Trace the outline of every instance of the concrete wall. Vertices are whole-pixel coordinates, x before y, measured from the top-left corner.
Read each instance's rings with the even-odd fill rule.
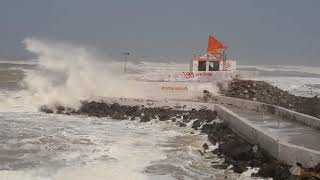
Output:
[[[214,109],[218,112],[218,116],[223,120],[228,123],[228,126],[236,132],[254,144],[260,145],[260,147],[264,149],[272,155],[279,160],[291,165],[295,164],[296,162],[300,162],[305,167],[313,167],[320,162],[320,152],[303,147],[294,145],[280,140],[273,137],[269,133],[258,127],[246,119],[238,115],[225,107],[220,105],[216,105]]]
[[[294,164],[295,162],[299,162],[303,165],[307,167],[313,167],[319,163],[320,161],[320,152],[299,146],[294,145],[289,143],[283,142],[279,142],[279,156],[278,156],[280,160],[284,160],[289,164]]]
[[[248,120],[238,115],[225,107],[216,104],[215,109],[218,113],[218,116],[228,124],[228,126],[240,135],[246,139],[250,142],[254,144],[260,145],[260,147],[264,149],[270,153],[272,155],[277,158],[278,156],[278,140],[270,135],[262,129],[254,124]]]
[[[227,105],[236,107],[237,108],[245,110],[251,110],[259,112],[263,112],[262,111],[271,113],[285,119],[293,120],[314,128],[320,129],[320,119],[304,114],[300,113],[284,108],[277,106],[264,103],[236,98],[227,97],[223,96],[214,96],[213,99],[215,103]]]
[[[297,121],[311,127],[315,128],[320,129],[320,119],[315,117],[310,116],[305,114],[299,113],[291,110],[276,106],[271,106],[274,107],[274,114],[283,118],[292,120]],[[267,105],[270,106],[272,105]]]

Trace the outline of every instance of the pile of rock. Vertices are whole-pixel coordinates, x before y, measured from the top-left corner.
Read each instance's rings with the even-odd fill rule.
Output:
[[[133,106],[121,105],[117,103],[109,103],[92,101],[90,102],[82,102],[81,107],[77,110],[71,108],[67,108],[62,106],[58,106],[51,108],[45,105],[40,107],[40,111],[47,113],[68,114],[66,115],[75,114],[81,114],[90,116],[101,117],[108,117],[121,120],[127,119],[134,120],[138,119],[142,122],[147,122],[153,119],[157,119],[160,121],[164,121],[168,120],[175,121],[178,119],[181,119],[180,126],[186,126],[186,122],[187,123],[193,120],[197,119],[194,125],[195,129],[198,123],[198,128],[204,122],[209,122],[215,119],[218,112],[205,109],[198,110],[194,109],[188,111],[179,109],[175,109],[168,107],[146,107],[142,105],[140,106]]]
[[[252,145],[232,131],[226,124],[222,123],[213,123],[209,124],[202,125],[201,132],[206,133],[210,142],[213,144],[219,143],[218,148],[212,151],[213,154],[216,154],[220,157],[225,159],[223,163],[212,162],[214,168],[221,169],[226,169],[232,165],[231,169],[238,173],[241,173],[249,169],[247,167],[261,167],[257,174],[253,174],[252,176],[257,176],[267,178],[282,179],[286,179],[290,176],[289,167],[283,163],[281,163],[276,160],[267,153],[257,146]]]
[[[293,110],[316,117],[320,118],[320,99],[316,96],[312,98],[296,96],[289,93],[269,84],[269,83],[263,81],[241,80],[232,80],[225,89],[225,86],[220,86],[221,93],[227,96],[250,100],[253,100],[261,102],[279,106]]]

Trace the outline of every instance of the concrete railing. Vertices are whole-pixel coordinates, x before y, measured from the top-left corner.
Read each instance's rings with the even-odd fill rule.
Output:
[[[291,120],[302,123],[313,128],[320,129],[320,119],[315,117],[314,117],[294,111],[284,108],[277,106],[264,103],[236,98],[229,97],[223,96],[215,96],[211,98],[213,99],[215,103],[233,106],[240,109],[247,110],[251,110],[259,112],[268,112],[270,113],[278,116],[285,119]]]
[[[258,145],[280,161],[283,161],[291,165],[295,164],[296,162],[300,162],[305,167],[313,167],[317,165],[320,161],[320,151],[318,151],[299,146],[288,143],[271,136],[268,132],[257,126],[248,120],[242,117],[230,110],[225,107],[220,105],[216,105],[214,109],[218,112],[218,116],[227,123],[229,127],[242,136],[250,142],[254,144]]]

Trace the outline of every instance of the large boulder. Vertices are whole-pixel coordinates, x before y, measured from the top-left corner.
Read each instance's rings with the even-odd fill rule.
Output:
[[[192,127],[193,129],[198,130],[198,129],[203,123],[203,121],[201,120],[197,120],[193,122]]]

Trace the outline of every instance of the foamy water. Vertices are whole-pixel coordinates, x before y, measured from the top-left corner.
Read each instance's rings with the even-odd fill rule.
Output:
[[[148,174],[144,173],[144,168],[157,163],[157,161],[166,160],[168,154],[166,150],[174,150],[175,147],[169,146],[167,142],[185,133],[177,128],[169,128],[168,124],[158,123],[152,124],[146,123],[142,124],[137,122],[112,120],[104,118],[96,118],[78,117],[55,115],[48,115],[40,113],[1,113],[0,118],[1,146],[0,155],[1,161],[0,170],[0,179],[48,179],[52,180],[69,179],[151,179],[168,179],[171,175],[166,175]],[[185,138],[193,141],[189,144],[183,144],[182,148],[188,149],[185,153],[195,153],[201,147],[201,143],[205,142],[205,137],[194,135],[185,136]],[[183,166],[190,166],[186,163],[179,164]],[[191,155],[189,161],[195,160]],[[188,171],[184,175],[188,176]]]

